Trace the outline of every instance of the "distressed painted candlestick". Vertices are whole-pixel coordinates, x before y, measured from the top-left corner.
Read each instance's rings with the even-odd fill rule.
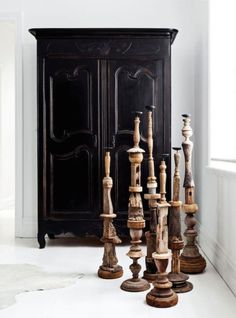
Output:
[[[146,106],[148,117],[148,130],[147,134],[148,154],[148,167],[149,175],[147,179],[147,184],[148,194],[144,194],[144,198],[148,200],[150,215],[149,230],[145,233],[147,248],[147,254],[145,258],[146,269],[144,272],[143,277],[150,282],[154,281],[157,276],[157,270],[154,259],[152,257],[152,253],[156,251],[156,238],[157,216],[157,199],[160,199],[160,194],[156,193],[157,185],[154,167],[153,152],[153,120],[152,116],[155,106]]]
[[[184,233],[187,242],[180,257],[180,267],[182,272],[187,273],[199,273],[203,272],[206,266],[206,261],[199,252],[199,250],[195,242],[197,236],[197,232],[195,228],[196,222],[195,214],[198,210],[198,207],[194,199],[194,193],[195,187],[192,175],[191,162],[192,153],[193,147],[193,142],[189,139],[193,134],[192,129],[190,125],[190,115],[183,114],[183,119],[184,125],[182,130],[182,134],[185,138],[182,144],[185,160],[185,176],[183,185],[185,189],[185,203],[183,206],[183,210],[186,214],[185,221],[187,228]]]
[[[179,151],[182,148],[174,147],[172,148],[176,151],[174,157],[175,167],[173,185],[173,200],[169,202],[171,206],[169,214],[169,238],[168,243],[170,248],[172,252],[171,271],[168,275],[168,279],[172,282],[173,286],[172,287],[173,290],[178,293],[182,293],[187,292],[192,290],[193,286],[190,282],[186,282],[190,277],[186,274],[185,274],[180,271],[180,258],[179,260],[180,252],[184,248],[184,243],[181,234],[180,209],[183,203],[179,200],[180,186],[180,180],[179,165],[180,155]]]
[[[134,143],[134,147],[128,150],[129,158],[130,163],[131,161],[131,185],[129,188],[130,195],[129,199],[128,212],[128,217],[127,226],[130,230],[131,242],[131,246],[129,251],[127,254],[134,262],[130,265],[130,269],[133,277],[123,282],[120,289],[131,292],[135,292],[144,291],[150,288],[149,283],[145,279],[139,278],[139,273],[142,265],[138,264],[138,259],[143,256],[144,256],[141,249],[140,244],[141,242],[142,230],[145,226],[145,221],[143,217],[143,207],[140,192],[142,192],[141,181],[141,164],[143,157],[144,150],[139,147],[140,136],[139,129],[140,120],[139,116],[143,113],[139,112],[135,112],[135,116],[134,125],[135,123],[133,139]]]
[[[105,176],[103,179],[103,213],[99,216],[103,218],[103,236],[101,240],[104,244],[104,249],[103,262],[98,271],[98,276],[105,279],[113,279],[121,277],[123,275],[123,271],[122,267],[118,264],[118,260],[116,254],[115,248],[115,244],[121,243],[121,241],[117,235],[115,228],[112,222],[116,215],[113,211],[113,207],[111,199],[111,191],[113,184],[112,178],[110,176],[110,152],[106,150],[105,159]]]
[[[156,265],[157,269],[157,279],[153,283],[154,287],[146,296],[146,300],[147,304],[154,307],[158,307],[162,308],[169,307],[176,305],[178,301],[178,297],[176,293],[171,289],[172,283],[168,279],[166,269],[168,265],[168,262],[171,257],[171,253],[168,249],[168,230],[167,223],[168,209],[170,205],[166,200],[166,166],[164,158],[167,156],[163,154],[163,159],[160,166],[160,190],[161,198],[158,204],[158,213],[157,236],[157,250],[152,255]]]

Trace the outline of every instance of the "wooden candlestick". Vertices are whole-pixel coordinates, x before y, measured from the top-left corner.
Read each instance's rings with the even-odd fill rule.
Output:
[[[142,192],[141,181],[141,163],[143,159],[143,154],[144,150],[139,147],[140,136],[139,131],[139,127],[140,121],[139,116],[143,113],[139,112],[135,112],[135,118],[134,123],[135,123],[133,139],[134,143],[134,147],[128,150],[129,158],[131,165],[131,185],[129,188],[130,195],[129,199],[128,212],[128,218],[127,225],[130,230],[131,242],[131,246],[129,251],[127,254],[133,261],[130,267],[133,277],[123,282],[120,289],[131,292],[137,292],[146,290],[150,288],[149,283],[145,279],[139,278],[139,273],[142,265],[138,264],[138,259],[143,256],[141,248],[139,244],[141,243],[142,230],[145,226],[145,221],[143,217],[143,207],[140,192]]]
[[[168,275],[168,279],[172,282],[173,286],[172,287],[173,290],[178,293],[182,293],[187,292],[192,290],[193,286],[190,282],[186,282],[190,277],[180,271],[180,262],[179,258],[180,254],[180,250],[182,250],[184,246],[184,242],[181,235],[180,210],[182,203],[179,199],[180,185],[180,180],[179,165],[180,155],[179,151],[181,148],[174,147],[173,149],[177,152],[174,155],[175,169],[174,173],[173,190],[173,200],[169,202],[171,206],[170,210],[169,221],[169,237],[168,244],[169,242],[169,247],[172,251],[171,271]]]
[[[153,153],[153,129],[152,125],[153,121],[152,114],[156,106],[146,106],[148,117],[148,130],[147,134],[148,154],[148,163],[149,175],[147,179],[147,184],[148,194],[144,194],[144,198],[148,200],[150,215],[149,230],[145,233],[147,248],[147,254],[145,258],[146,269],[144,272],[143,277],[150,282],[153,282],[157,277],[157,270],[154,259],[153,260],[152,255],[156,250],[156,238],[157,216],[157,199],[160,199],[160,194],[156,193],[157,184],[156,179],[154,166]]]
[[[187,228],[184,233],[187,241],[182,253],[180,257],[180,263],[181,271],[185,273],[199,273],[203,272],[206,266],[206,261],[199,252],[199,250],[195,242],[197,236],[197,232],[195,228],[196,221],[195,214],[198,210],[198,206],[194,201],[194,191],[195,187],[192,175],[191,162],[192,153],[193,147],[193,142],[189,139],[193,134],[192,129],[190,125],[190,115],[184,114],[183,119],[184,125],[182,130],[182,134],[185,138],[182,144],[185,160],[185,176],[184,180],[185,196],[185,203],[183,206],[183,210],[186,214],[185,221]]]
[[[171,254],[168,248],[168,230],[167,225],[168,207],[171,205],[166,202],[166,166],[164,158],[167,155],[164,155],[160,167],[160,192],[161,196],[160,203],[158,203],[158,214],[157,237],[157,247],[156,251],[152,255],[158,270],[157,275],[157,279],[153,282],[154,287],[146,296],[146,300],[147,304],[151,306],[164,308],[165,307],[170,307],[176,305],[178,301],[178,297],[176,293],[171,289],[172,283],[168,279],[166,269],[168,265],[168,261],[171,256]]]
[[[116,256],[115,245],[121,243],[121,241],[117,235],[115,228],[112,222],[116,215],[113,211],[113,207],[111,199],[111,191],[113,184],[112,178],[110,176],[110,152],[106,150],[105,159],[105,176],[103,179],[103,213],[99,216],[103,218],[103,236],[101,240],[104,244],[104,249],[103,262],[98,271],[98,276],[105,279],[113,279],[121,277],[123,275],[123,271],[122,267],[118,264],[118,260]]]

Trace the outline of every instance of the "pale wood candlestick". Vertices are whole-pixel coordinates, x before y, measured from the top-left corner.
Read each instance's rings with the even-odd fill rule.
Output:
[[[157,185],[154,166],[153,151],[153,120],[152,116],[155,106],[146,106],[148,117],[148,130],[147,134],[148,154],[148,165],[149,175],[147,179],[147,184],[148,194],[144,194],[144,198],[148,200],[150,215],[149,230],[145,233],[147,248],[147,254],[145,258],[146,269],[144,272],[143,277],[150,282],[154,281],[157,277],[157,270],[154,259],[153,260],[152,255],[156,250],[156,238],[157,216],[157,199],[160,199],[160,194],[156,193]]]
[[[173,290],[178,293],[182,293],[187,292],[192,290],[193,286],[190,282],[186,282],[190,277],[186,274],[185,274],[180,271],[180,260],[179,258],[180,254],[180,250],[182,250],[184,246],[184,242],[181,235],[180,210],[182,203],[179,199],[180,187],[180,180],[179,165],[180,155],[179,151],[182,148],[174,147],[172,148],[176,151],[174,155],[175,169],[174,173],[173,190],[173,200],[169,202],[171,206],[169,216],[169,241],[168,239],[169,247],[172,252],[171,271],[168,275],[168,279],[172,282],[173,286],[172,287]]]
[[[155,307],[170,307],[176,305],[178,301],[178,297],[176,293],[171,289],[172,283],[168,279],[166,269],[168,265],[168,261],[171,257],[171,253],[168,249],[168,230],[167,223],[168,209],[170,205],[166,201],[166,165],[164,159],[166,155],[163,155],[163,159],[160,166],[160,192],[161,196],[160,203],[158,203],[158,213],[157,236],[157,247],[156,252],[153,253],[152,256],[155,262],[157,269],[157,279],[153,282],[154,287],[146,296],[146,301],[148,305]]]
[[[111,191],[113,184],[112,178],[110,176],[110,152],[106,150],[105,159],[105,176],[103,179],[103,213],[99,216],[103,218],[103,236],[101,240],[104,244],[104,249],[103,262],[98,271],[98,276],[105,279],[113,279],[121,277],[123,275],[123,271],[122,267],[118,264],[118,260],[116,254],[115,248],[115,244],[121,243],[121,241],[117,235],[115,228],[112,222],[116,215],[113,211],[113,207],[111,199]]]
[[[182,130],[182,134],[185,138],[182,144],[185,160],[185,176],[184,180],[185,196],[185,203],[183,206],[183,210],[186,214],[185,221],[187,228],[184,233],[187,241],[182,253],[180,257],[180,263],[181,271],[185,273],[199,273],[203,272],[206,266],[206,261],[199,252],[199,250],[195,242],[197,236],[197,232],[195,228],[196,221],[195,214],[198,210],[198,206],[194,201],[194,193],[195,187],[192,175],[191,160],[192,157],[193,143],[190,138],[193,134],[192,129],[190,125],[190,115],[184,114],[183,119],[184,125]]]
[[[138,264],[138,259],[143,256],[143,254],[140,246],[142,233],[142,230],[145,226],[145,221],[143,217],[143,207],[140,192],[142,192],[141,181],[141,164],[143,157],[144,150],[139,147],[140,136],[139,131],[139,127],[140,121],[139,116],[143,113],[139,112],[135,112],[135,118],[134,123],[135,123],[133,139],[134,143],[134,147],[128,150],[129,158],[131,165],[131,185],[129,188],[130,195],[129,199],[128,212],[128,220],[127,225],[130,230],[131,242],[131,246],[129,251],[127,254],[133,261],[130,267],[133,277],[123,282],[120,289],[131,292],[137,292],[146,290],[150,288],[149,283],[145,279],[139,278],[139,273],[142,265]]]

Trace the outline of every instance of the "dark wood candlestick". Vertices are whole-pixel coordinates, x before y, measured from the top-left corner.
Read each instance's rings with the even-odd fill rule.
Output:
[[[147,304],[151,306],[164,308],[165,307],[170,307],[176,305],[178,301],[178,297],[176,293],[171,289],[172,285],[168,278],[166,270],[171,253],[168,249],[168,229],[167,225],[168,207],[170,206],[166,201],[166,165],[164,160],[165,154],[160,166],[160,192],[161,196],[160,203],[158,203],[158,213],[157,236],[157,247],[156,251],[152,255],[158,270],[157,273],[157,279],[153,282],[154,287],[146,296],[146,300]]]
[[[182,253],[180,257],[180,263],[181,271],[185,273],[199,273],[203,272],[206,266],[206,261],[199,252],[199,250],[195,242],[197,236],[197,232],[195,228],[196,221],[195,214],[198,210],[198,206],[194,201],[194,193],[195,187],[192,175],[191,162],[192,153],[193,147],[193,142],[189,139],[193,134],[192,129],[190,125],[190,115],[184,114],[183,119],[184,125],[182,130],[182,134],[185,138],[182,144],[185,160],[185,176],[184,180],[185,196],[185,203],[183,206],[183,210],[186,214],[185,221],[187,228],[184,233],[187,241]]]
[[[127,225],[130,230],[131,242],[131,246],[129,251],[127,254],[133,261],[130,267],[133,277],[129,279],[124,281],[121,286],[121,289],[131,292],[137,292],[146,290],[150,288],[149,283],[145,279],[139,278],[139,273],[142,265],[138,264],[138,259],[143,256],[143,254],[140,246],[142,233],[142,230],[145,226],[145,221],[143,217],[143,207],[140,192],[142,192],[141,181],[141,163],[143,159],[143,154],[144,150],[139,147],[140,136],[139,129],[140,120],[139,117],[142,113],[140,112],[135,112],[135,118],[134,123],[135,123],[133,139],[134,143],[134,147],[128,150],[129,158],[130,163],[131,161],[131,185],[129,188],[130,195],[129,199],[128,212],[128,218]]]
[[[99,216],[103,218],[103,236],[101,240],[104,244],[104,249],[103,262],[98,271],[98,276],[105,279],[113,279],[121,277],[123,275],[123,271],[122,267],[118,264],[118,260],[116,256],[115,245],[121,243],[121,241],[117,235],[115,228],[112,222],[116,215],[113,211],[113,207],[111,199],[111,191],[113,183],[112,179],[110,176],[110,152],[106,150],[105,159],[105,176],[103,179],[103,213]]]
[[[180,155],[179,151],[181,148],[174,147],[173,149],[177,152],[174,155],[175,169],[174,173],[173,190],[173,200],[169,202],[171,206],[169,214],[169,237],[168,241],[169,247],[172,252],[171,271],[168,275],[168,279],[172,282],[173,286],[172,287],[173,290],[178,293],[182,293],[187,292],[192,290],[193,286],[190,282],[186,282],[190,277],[186,274],[185,274],[180,271],[180,262],[179,258],[180,254],[180,250],[182,250],[184,246],[184,242],[181,235],[180,210],[182,203],[179,199],[180,185],[180,180],[179,165]]]
[[[156,238],[157,216],[157,199],[160,199],[160,194],[156,193],[157,185],[154,167],[153,150],[153,121],[152,114],[156,106],[146,106],[148,117],[148,130],[147,134],[148,154],[148,167],[149,175],[147,179],[147,184],[148,194],[144,194],[144,198],[148,200],[150,215],[149,230],[145,233],[147,248],[147,254],[145,258],[146,269],[144,272],[143,277],[150,282],[153,282],[157,277],[157,270],[154,259],[153,260],[152,255],[156,250]]]

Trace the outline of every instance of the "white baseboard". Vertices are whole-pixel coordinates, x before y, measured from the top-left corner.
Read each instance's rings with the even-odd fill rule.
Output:
[[[236,296],[236,265],[230,258],[230,252],[228,255],[225,251],[216,240],[212,239],[209,235],[207,229],[203,225],[199,223],[198,226],[199,230],[198,231],[199,235],[198,240],[199,245],[203,251],[207,256],[215,268],[232,291]]]
[[[23,238],[36,238],[37,236],[37,220],[34,218],[29,218],[17,219],[17,217],[15,221],[16,225],[16,229],[18,229],[16,232],[16,237]]]

